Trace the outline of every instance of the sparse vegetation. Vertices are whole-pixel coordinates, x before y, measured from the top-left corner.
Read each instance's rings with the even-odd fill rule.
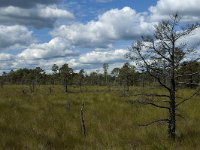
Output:
[[[88,86],[83,88],[84,92],[80,92],[79,87],[69,87],[68,93],[65,93],[64,87],[56,85],[54,87],[49,95],[48,86],[37,86],[34,93],[31,93],[28,86],[22,85],[5,85],[3,89],[0,89],[0,105],[1,109],[0,118],[0,132],[1,136],[0,145],[0,149],[74,149],[182,149],[199,149],[200,131],[200,115],[200,105],[199,96],[192,98],[193,103],[188,103],[187,105],[183,105],[179,111],[184,113],[185,118],[178,117],[177,127],[177,139],[174,143],[168,140],[164,124],[160,124],[146,128],[137,126],[141,121],[157,118],[157,116],[163,117],[167,113],[148,106],[144,107],[140,107],[140,105],[130,103],[129,100],[135,97],[123,97],[119,91],[119,87],[111,87],[111,92],[107,92],[107,87],[90,87]],[[87,131],[87,137],[83,136],[80,125],[80,110],[82,103],[84,100],[84,114],[85,124]],[[145,90],[162,93],[165,92],[158,88],[154,88],[146,86],[144,90],[142,87],[131,87],[129,93],[137,92]],[[193,89],[183,89],[177,93],[178,95],[187,96],[193,92]],[[25,89],[26,93],[21,92]]]

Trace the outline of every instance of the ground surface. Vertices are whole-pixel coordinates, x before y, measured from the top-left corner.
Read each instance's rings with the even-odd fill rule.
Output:
[[[110,93],[108,87],[91,87],[83,88],[84,93],[79,92],[79,88],[70,87],[70,93],[64,93],[61,86],[39,86],[34,93],[31,93],[28,86],[10,85],[11,86],[6,85],[3,89],[0,89],[0,149],[17,149],[21,150],[26,149],[32,150],[59,149],[59,150],[66,149],[94,149],[98,150],[111,149],[115,150],[126,149],[196,149],[200,149],[200,97],[195,98],[181,106],[178,112],[182,114],[185,118],[183,119],[177,117],[177,141],[175,142],[170,141],[167,136],[167,126],[164,124],[154,125],[147,127],[139,127],[138,124],[145,123],[155,119],[163,118],[167,116],[167,111],[147,106],[142,107],[136,104],[131,104],[127,101],[135,99],[131,94],[142,92],[140,91],[162,92],[159,88],[155,89],[149,88],[144,88],[146,89],[132,87],[129,96],[123,97],[121,92],[118,87],[112,88]],[[80,110],[82,102],[85,102],[84,115],[86,130],[86,137],[81,133],[80,118]],[[185,88],[184,90],[179,91],[179,95],[186,97],[193,91]]]

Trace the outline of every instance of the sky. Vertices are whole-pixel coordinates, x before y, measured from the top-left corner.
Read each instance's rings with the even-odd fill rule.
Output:
[[[51,68],[54,63],[61,67],[65,62],[76,71],[83,69],[89,72],[101,69],[103,63],[108,63],[110,70],[115,67],[121,67],[125,62],[129,61],[124,56],[133,42],[137,40],[142,36],[152,34],[154,30],[154,26],[160,21],[169,17],[169,15],[177,12],[181,15],[183,23],[194,23],[200,21],[200,0],[127,0],[33,0],[0,0],[0,75],[3,71],[8,72],[12,69],[15,70],[21,68],[34,68],[39,66],[47,72],[51,74]],[[200,30],[198,30],[190,37],[190,41],[200,39]]]

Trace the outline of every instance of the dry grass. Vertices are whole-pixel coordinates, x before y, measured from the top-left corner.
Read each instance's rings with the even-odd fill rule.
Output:
[[[167,112],[164,110],[155,109],[150,106],[141,107],[141,106],[127,103],[127,100],[134,99],[133,97],[123,97],[116,87],[114,92],[106,92],[107,87],[87,87],[83,89],[88,91],[87,92],[79,93],[79,88],[71,87],[68,94],[64,93],[62,87],[58,86],[55,86],[52,93],[50,93],[49,86],[43,86],[37,87],[36,93],[31,93],[28,87],[24,86],[11,86],[5,86],[5,88],[0,90],[0,138],[0,149],[17,149],[21,150],[26,149],[32,150],[55,149],[87,149],[85,150],[94,149],[111,149],[115,150],[128,149],[187,149],[200,149],[199,140],[200,142],[200,97],[193,98],[191,101],[181,106],[178,112],[182,112],[186,119],[177,118],[177,131],[178,137],[176,142],[170,141],[167,136],[167,125],[154,125],[147,127],[139,127],[138,124],[150,121],[150,120],[166,116]],[[80,108],[83,101],[85,102],[85,111],[86,137],[83,136],[81,132],[80,121]],[[187,96],[193,91],[184,89],[178,92],[181,95]],[[133,88],[129,94],[136,93],[143,90],[137,87],[138,88]],[[151,91],[162,92],[160,89],[145,88],[144,91]],[[22,92],[23,88],[25,92]]]

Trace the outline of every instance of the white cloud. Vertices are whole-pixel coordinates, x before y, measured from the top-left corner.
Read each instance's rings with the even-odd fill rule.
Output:
[[[15,63],[14,67],[19,67],[23,65],[25,64],[23,63],[32,64],[37,64],[33,67],[38,66],[39,66],[45,69],[46,70],[50,70],[52,65],[55,64],[59,65],[57,66],[61,66],[65,63],[66,63],[75,70],[85,69],[86,70],[95,70],[99,68],[101,68],[103,63],[109,63],[110,66],[117,66],[113,64],[121,64],[125,62],[126,60],[124,56],[127,52],[127,50],[121,49],[115,49],[117,50],[101,51],[94,51],[83,54],[79,57],[56,58],[55,58],[48,60],[41,59],[39,60],[26,60],[20,59]]]
[[[32,36],[32,32],[27,29],[26,27],[17,25],[12,26],[8,26],[0,25],[0,50],[14,49],[18,48],[22,48],[26,46],[35,41],[33,37]]]
[[[125,59],[124,55],[129,51],[122,49],[115,49],[117,50],[107,51],[93,51],[85,54],[81,56],[80,57],[80,62],[82,63],[89,64],[107,63],[105,62],[110,63],[111,63],[119,61],[124,61]]]
[[[200,28],[195,29],[192,33],[191,33],[185,37],[185,36],[181,38],[177,41],[179,43],[177,44],[184,43],[186,44],[186,49],[187,47],[194,48],[195,48],[200,45]]]
[[[7,61],[15,59],[13,58],[15,57],[11,54],[4,53],[0,53],[0,61]]]
[[[69,20],[74,18],[73,14],[69,12],[66,10],[60,9],[55,5],[47,6],[41,5],[37,5],[37,7],[31,8],[22,8],[14,6],[2,7],[0,10],[0,24],[9,25],[19,24],[23,25],[32,26],[39,28],[46,27],[52,27],[57,20],[58,19],[64,19]]]
[[[33,44],[31,45],[26,49],[19,54],[18,55],[19,59],[48,59],[58,57],[62,57],[73,56],[78,54],[77,51],[74,51],[73,47],[70,46],[66,40],[59,38],[53,38],[52,40],[47,43],[37,44]]]
[[[41,8],[39,9],[38,13],[41,18],[59,18],[72,19],[74,18],[73,14],[65,10],[57,8],[56,6],[47,6],[49,7]]]
[[[171,0],[159,0],[155,6],[151,6],[149,9],[152,14],[151,17],[152,20],[158,20],[167,18],[170,15],[174,13],[178,13],[183,16],[183,20],[188,22],[195,21],[200,21],[200,11],[199,7],[200,5],[200,1],[198,0],[183,0],[179,1]]]
[[[145,21],[145,17],[141,15],[136,13],[135,10],[134,10],[129,7],[125,7],[122,9],[112,9],[106,12],[98,17],[98,20],[95,21],[93,20],[85,24],[81,24],[63,25],[57,28],[52,32],[51,33],[52,36],[57,37],[61,37],[67,39],[71,43],[74,45],[84,47],[106,47],[111,43],[117,40],[123,39],[124,40],[132,40],[139,37],[144,34],[150,34],[152,31],[153,27],[152,23],[149,23]]]
[[[62,0],[16,0],[18,1],[14,0],[0,0],[0,7],[15,6],[22,8],[30,8],[34,7],[39,4],[46,5],[58,3]]]

